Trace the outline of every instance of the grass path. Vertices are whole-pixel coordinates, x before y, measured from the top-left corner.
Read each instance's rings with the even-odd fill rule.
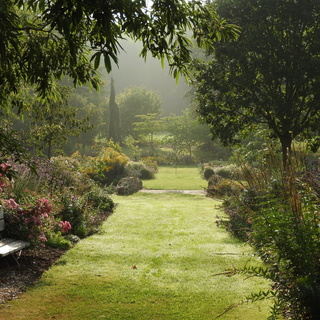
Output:
[[[255,287],[257,292],[267,285],[260,279],[245,279],[238,277],[213,276],[229,267],[243,266],[249,259],[253,263],[257,263],[251,256],[250,248],[230,238],[224,230],[215,226],[215,218],[218,202],[200,195],[172,194],[155,194],[139,193],[131,196],[113,198],[118,205],[115,212],[106,222],[101,233],[83,240],[46,273],[35,287],[30,289],[17,300],[0,307],[0,320],[15,320],[24,319],[33,320],[48,319],[71,320],[94,320],[98,319],[119,320],[203,320],[214,319],[230,305],[239,301]],[[219,319],[230,320],[262,320],[267,318],[267,306],[263,303],[242,305],[224,315]]]
[[[207,187],[207,182],[201,178],[199,168],[195,167],[178,167],[162,166],[159,171],[156,175],[156,178],[151,180],[144,180],[143,183],[144,188],[150,189],[154,189],[189,190],[202,190]]]

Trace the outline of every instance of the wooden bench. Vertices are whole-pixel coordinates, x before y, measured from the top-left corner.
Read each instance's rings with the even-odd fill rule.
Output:
[[[22,249],[26,248],[26,247],[30,246],[30,243],[26,241],[12,239],[10,238],[2,238],[0,235],[0,257],[6,257],[4,256],[12,255],[13,257],[19,266],[17,259],[14,255],[14,253],[18,252],[19,250],[21,254]],[[0,205],[0,232],[4,230],[5,229],[4,212],[2,205],[1,207]]]

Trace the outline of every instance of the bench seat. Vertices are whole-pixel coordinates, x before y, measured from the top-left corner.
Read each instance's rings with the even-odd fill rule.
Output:
[[[13,239],[9,238],[1,238],[1,235],[0,238],[0,257],[6,257],[4,256],[12,255],[18,264],[17,260],[13,254],[16,252],[20,251],[25,248],[31,245],[30,244],[30,243],[26,241]],[[4,215],[4,211],[2,206],[0,204],[0,232],[4,230],[5,228]]]
[[[0,257],[4,257],[8,255],[12,254],[25,248],[29,246],[30,244],[29,242],[20,240],[17,240],[9,238],[2,238],[4,239],[0,239]]]

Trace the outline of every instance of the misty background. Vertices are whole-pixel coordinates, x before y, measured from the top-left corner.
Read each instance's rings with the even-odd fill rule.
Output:
[[[125,89],[135,87],[133,86],[145,87],[149,90],[155,91],[160,95],[162,102],[163,116],[167,116],[173,113],[173,114],[180,115],[184,109],[186,109],[190,103],[186,96],[186,94],[190,89],[186,83],[185,79],[181,77],[178,84],[176,84],[176,80],[171,76],[169,74],[169,67],[162,68],[161,61],[150,56],[145,60],[139,56],[141,49],[141,44],[128,39],[121,42],[121,44],[124,50],[119,54],[119,65],[113,64],[113,71],[109,74],[103,72],[103,79],[105,79],[105,85],[109,90],[111,76],[114,80],[116,94],[122,93]]]

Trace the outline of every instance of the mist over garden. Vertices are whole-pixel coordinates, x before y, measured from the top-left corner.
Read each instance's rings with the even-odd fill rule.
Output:
[[[38,252],[53,249],[70,251],[82,240],[100,233],[111,214],[116,212],[119,196],[137,197],[141,190],[202,190],[205,196],[221,203],[219,214],[211,214],[216,226],[226,231],[229,237],[250,246],[261,265],[225,266],[221,273],[229,276],[260,277],[270,282],[268,289],[254,291],[243,298],[243,302],[266,300],[271,304],[268,319],[320,320],[320,189],[319,150],[320,90],[320,2],[315,0],[286,0],[148,1],[39,0],[2,0],[0,6],[0,202],[4,211],[5,229],[0,236],[28,241],[30,246],[23,251]],[[196,169],[202,186],[178,183],[177,171]],[[173,188],[166,172],[174,169]]]

